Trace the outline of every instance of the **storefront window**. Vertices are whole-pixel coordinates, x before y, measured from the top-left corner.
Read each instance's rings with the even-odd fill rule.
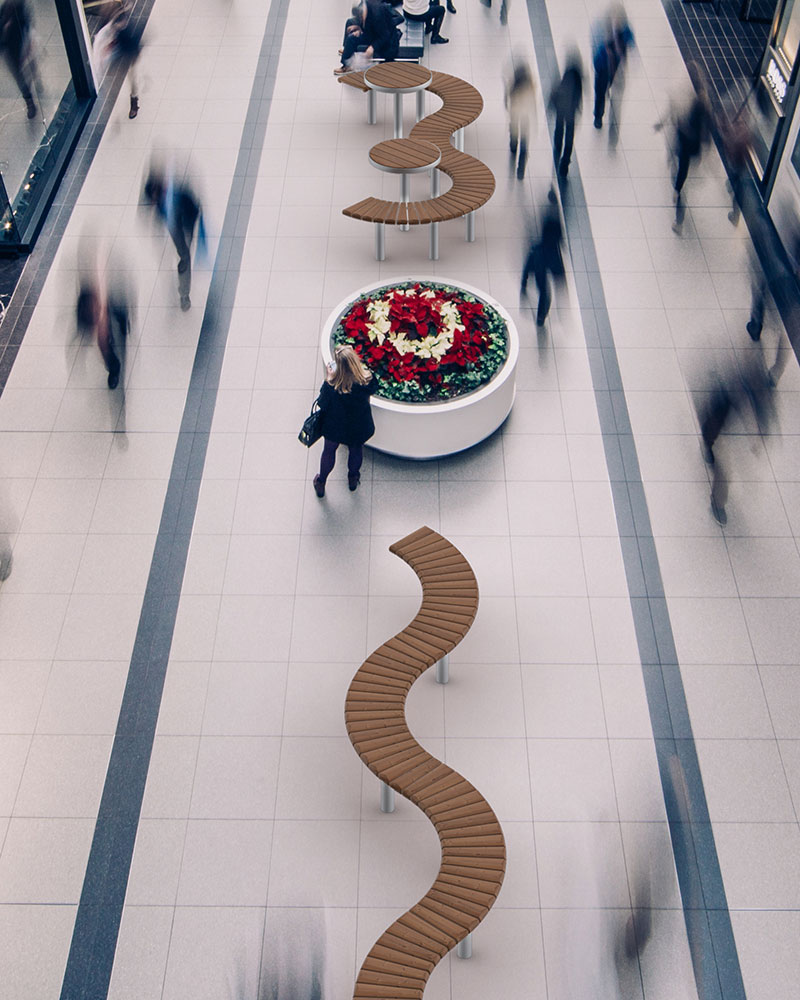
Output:
[[[787,0],[782,13],[778,30],[776,34],[775,46],[781,53],[789,66],[793,65],[798,52],[798,47],[800,43],[800,5],[796,5],[794,0]]]
[[[7,205],[0,204],[3,222],[0,232],[0,250],[4,244],[24,247],[31,234],[31,225],[49,197],[88,107],[88,71],[80,52],[68,52],[67,44],[76,45],[77,34],[63,29],[79,26],[76,0],[0,0],[0,171]],[[76,66],[84,70],[76,80]]]

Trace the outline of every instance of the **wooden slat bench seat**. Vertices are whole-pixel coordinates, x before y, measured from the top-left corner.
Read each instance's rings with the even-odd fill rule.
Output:
[[[477,119],[483,108],[483,100],[479,92],[468,82],[449,74],[433,72],[428,90],[443,100],[442,108],[416,122],[407,138],[432,143],[440,149],[442,158],[437,169],[451,178],[452,186],[448,191],[425,200],[406,203],[367,198],[342,210],[345,216],[374,223],[376,227],[376,258],[383,259],[383,227],[390,225],[408,226],[431,225],[430,259],[438,259],[438,224],[463,217],[467,218],[467,240],[474,240],[474,212],[485,204],[494,193],[495,180],[491,170],[481,161],[463,152],[463,129]],[[369,92],[363,73],[351,73],[338,77],[341,83]],[[457,136],[458,146],[453,146],[452,136]]]
[[[407,727],[404,710],[406,696],[415,680],[456,646],[470,628],[478,606],[478,586],[470,566],[458,550],[438,533],[424,527],[389,547],[412,567],[422,583],[423,599],[419,612],[404,630],[377,649],[358,670],[351,683],[345,703],[345,720],[350,740],[364,763],[381,781],[416,804],[434,824],[442,847],[440,869],[428,893],[384,932],[366,956],[355,985],[353,1000],[420,1000],[434,966],[474,930],[492,906],[502,885],[506,861],[505,841],[498,820],[483,796],[462,776],[420,747]]]

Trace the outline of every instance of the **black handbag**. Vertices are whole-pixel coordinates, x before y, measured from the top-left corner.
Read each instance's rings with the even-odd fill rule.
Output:
[[[304,422],[298,438],[306,447],[311,447],[322,435],[322,430],[323,412],[320,408],[319,395],[312,405],[311,412]]]

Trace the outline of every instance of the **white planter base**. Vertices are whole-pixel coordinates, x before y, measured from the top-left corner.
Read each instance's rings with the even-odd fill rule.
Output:
[[[469,293],[493,307],[506,322],[509,342],[508,358],[491,381],[473,393],[438,403],[397,402],[373,396],[371,402],[376,431],[367,445],[380,451],[399,457],[421,460],[438,458],[465,450],[485,439],[501,426],[511,410],[515,395],[515,377],[519,351],[519,337],[512,319],[500,304],[480,290],[449,278],[416,275],[390,279],[358,289],[334,309],[323,326],[321,337],[321,349],[324,365],[332,361],[331,336],[342,314],[356,298],[371,291],[397,283],[412,281],[429,281],[451,286]]]

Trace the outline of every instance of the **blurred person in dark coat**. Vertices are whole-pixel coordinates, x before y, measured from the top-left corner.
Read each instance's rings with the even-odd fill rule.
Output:
[[[378,0],[362,0],[354,19],[355,23],[348,22],[341,54],[341,65],[333,70],[335,76],[349,72],[349,64],[357,52],[363,52],[366,60],[381,59],[387,62],[396,60],[399,50],[399,33],[393,13],[389,5]]]
[[[552,299],[550,275],[559,280],[564,278],[564,267],[561,250],[563,239],[563,231],[555,192],[551,189],[548,195],[548,205],[545,211],[539,238],[531,246],[526,258],[521,279],[520,295],[522,299],[527,298],[527,288],[530,275],[533,275],[539,295],[536,320],[537,326],[543,326],[548,315]]]
[[[28,120],[37,116],[37,108],[33,95],[36,68],[32,47],[32,17],[27,0],[4,0],[0,9],[0,48],[5,62],[26,104]]]
[[[81,281],[76,308],[78,334],[93,335],[108,373],[107,383],[110,390],[116,389],[122,379],[124,386],[124,367],[127,337],[130,326],[130,305],[120,287],[113,290],[98,279],[86,277]]]
[[[536,86],[529,66],[524,61],[514,61],[510,79],[506,82],[505,103],[509,118],[509,146],[512,159],[512,164],[516,164],[516,175],[519,180],[524,178],[528,155],[528,147],[532,124],[535,120],[536,110]]]
[[[567,177],[573,147],[575,123],[582,106],[583,80],[583,68],[579,53],[575,50],[569,54],[561,80],[556,83],[550,95],[549,106],[555,115],[554,144],[554,160],[560,176]]]
[[[319,405],[322,412],[322,431],[324,442],[319,474],[314,477],[313,484],[317,497],[324,498],[326,481],[334,467],[338,445],[343,444],[348,447],[348,483],[350,491],[356,491],[360,482],[360,471],[363,460],[363,445],[374,434],[375,428],[371,410],[370,397],[377,385],[371,373],[363,364],[353,348],[347,345],[338,345],[334,352],[334,363],[329,369],[319,393]]]
[[[159,219],[165,224],[179,257],[177,268],[181,310],[186,311],[191,307],[190,293],[191,287],[191,247],[197,230],[199,246],[204,249],[206,241],[201,207],[197,197],[188,183],[179,181],[158,167],[151,166],[144,188],[145,204],[151,207]]]
[[[602,128],[607,93],[618,74],[621,86],[629,49],[635,44],[633,34],[623,7],[619,5],[593,29],[593,65],[595,76],[594,128]]]

